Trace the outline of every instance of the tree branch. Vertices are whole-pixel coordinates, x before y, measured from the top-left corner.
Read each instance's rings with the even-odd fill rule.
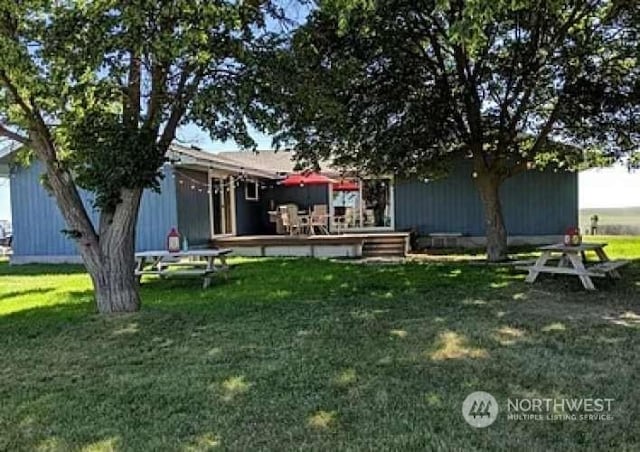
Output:
[[[187,106],[197,89],[202,78],[202,70],[198,71],[194,76],[190,84],[187,84],[192,71],[186,66],[181,75],[175,95],[176,100],[162,134],[158,143],[161,152],[165,153],[174,137],[177,127],[186,111]]]
[[[164,65],[157,62],[152,62],[151,86],[151,90],[148,103],[147,112],[147,118],[144,124],[145,128],[156,131],[160,125],[161,119],[159,113],[160,107],[165,94],[165,86],[167,75],[167,67]]]
[[[43,142],[44,147],[42,150],[46,153],[42,156],[51,161],[56,160],[55,145],[49,130],[41,115],[34,108],[30,107],[27,103],[21,96],[17,88],[12,82],[4,70],[0,70],[0,81],[5,87],[23,112],[29,122],[30,128],[37,132],[39,140]]]
[[[463,137],[469,137],[471,133],[468,124],[465,123],[464,119],[455,106],[456,102],[452,87],[450,82],[446,64],[443,53],[443,49],[438,40],[438,37],[432,33],[428,33],[428,37],[434,50],[434,54],[436,58],[442,74],[442,80],[446,87],[447,94],[453,106],[452,111],[453,115]]]
[[[544,142],[547,138],[559,116],[562,99],[561,95],[557,100],[547,120],[541,129],[536,140],[533,145],[529,151],[529,154],[534,155],[539,152]]]
[[[468,58],[465,51],[460,45],[455,45],[454,50],[457,76],[460,84],[463,88],[463,99],[466,109],[467,122],[469,126],[471,142],[469,144],[472,148],[478,145],[482,145],[483,130],[482,126],[481,105],[476,88],[476,85],[473,80],[469,78],[468,70],[469,66]]]
[[[125,120],[129,126],[129,127],[137,129],[140,115],[141,87],[141,63],[140,58],[137,52],[131,49],[130,56],[128,82],[124,112]]]

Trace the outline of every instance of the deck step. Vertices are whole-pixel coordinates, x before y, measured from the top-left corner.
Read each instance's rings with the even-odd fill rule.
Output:
[[[404,253],[403,253],[399,250],[394,250],[392,251],[381,251],[363,252],[362,255],[364,257],[404,257]]]
[[[363,257],[404,257],[406,254],[406,237],[402,236],[385,236],[382,235],[378,236],[367,237],[364,241],[362,251]]]
[[[405,241],[405,237],[401,236],[391,236],[387,237],[381,236],[370,236],[365,239],[369,242],[381,243],[394,242],[403,242]]]
[[[392,243],[370,243],[366,242],[362,245],[364,249],[394,249],[400,247],[404,247],[405,243],[404,242]]]

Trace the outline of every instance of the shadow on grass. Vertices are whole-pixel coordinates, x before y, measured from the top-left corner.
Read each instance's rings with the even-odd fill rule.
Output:
[[[54,275],[77,274],[86,273],[85,266],[73,264],[36,264],[14,265],[10,265],[8,261],[0,261],[0,277],[5,276],[31,276]]]
[[[49,288],[33,288],[31,289],[11,291],[0,294],[0,303],[4,300],[11,299],[17,297],[21,297],[33,295],[40,295],[48,293],[55,289]]]
[[[584,291],[578,279],[561,275],[541,275],[535,284],[529,285],[523,282],[525,274],[507,265],[472,265],[461,263],[358,264],[347,261],[327,261],[312,259],[261,259],[257,260],[243,260],[233,265],[227,277],[216,275],[209,289],[201,289],[200,278],[178,277],[161,278],[145,277],[140,288],[144,309],[176,309],[180,311],[215,311],[219,314],[236,314],[266,306],[286,310],[290,304],[318,304],[326,306],[345,304],[361,305],[373,302],[408,309],[437,299],[439,307],[458,306],[460,302],[472,305],[474,299],[488,299],[483,304],[496,307],[498,303],[527,298],[564,298],[569,302],[593,303],[605,306],[634,306],[640,291],[640,261],[635,261],[623,271],[623,280],[596,279],[598,291],[590,293]],[[84,273],[82,266],[29,265],[3,268],[0,263],[0,275],[29,276],[56,274]],[[52,310],[57,313],[66,306],[74,310],[84,303],[84,312],[93,311],[91,290],[66,292],[67,299],[29,310],[31,317],[38,311]],[[1,299],[48,293],[52,288],[33,288],[0,295]],[[24,311],[10,314],[14,318]]]
[[[0,358],[7,368],[0,376],[1,416],[6,431],[0,439],[0,449],[32,449],[52,444],[62,450],[104,444],[135,450],[221,447],[235,450],[291,448],[305,444],[318,449],[409,449],[441,443],[451,450],[520,447],[525,444],[542,448],[573,447],[577,441],[588,445],[632,446],[631,423],[640,415],[634,363],[628,352],[640,347],[637,321],[639,291],[637,262],[625,272],[625,279],[596,293],[585,293],[574,280],[547,277],[532,286],[523,283],[523,274],[506,267],[434,264],[368,265],[300,259],[292,260],[273,259],[238,263],[228,276],[204,291],[196,278],[145,279],[142,286],[143,312],[109,317],[88,314],[90,291],[73,291],[58,305],[37,308],[0,317],[0,327],[7,344],[0,349]],[[517,396],[605,396],[621,400],[616,409],[621,421],[613,424],[549,423],[510,424],[501,420],[481,435],[459,434],[469,431],[460,414],[460,404],[467,394],[478,389],[489,391],[501,401]]]

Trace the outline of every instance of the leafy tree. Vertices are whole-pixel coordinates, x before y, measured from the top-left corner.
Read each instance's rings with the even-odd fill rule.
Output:
[[[98,310],[103,313],[139,310],[138,284],[134,276],[134,247],[136,223],[143,189],[158,190],[161,166],[178,127],[187,122],[194,122],[208,130],[217,139],[231,138],[248,147],[254,145],[247,131],[248,124],[265,119],[263,109],[254,99],[255,70],[279,38],[267,28],[267,21],[282,18],[282,11],[267,1],[196,0],[68,1],[23,0],[0,2],[0,136],[24,144],[44,165],[46,187],[55,198],[93,282]],[[79,195],[79,187],[95,192],[95,206],[100,212],[98,224],[93,225]]]
[[[454,162],[469,159],[485,212],[488,258],[495,261],[506,258],[507,238],[499,192],[504,180],[533,167],[573,168],[584,163],[587,156],[601,161],[638,148],[640,133],[638,126],[640,85],[638,58],[638,3],[633,1],[586,0],[321,0],[305,26],[299,29],[279,64],[292,72],[278,91],[284,95],[279,105],[280,141],[294,143],[303,159],[335,158],[338,162],[372,172],[419,176],[443,175]]]

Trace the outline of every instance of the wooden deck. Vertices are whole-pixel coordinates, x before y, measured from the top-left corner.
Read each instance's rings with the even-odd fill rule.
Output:
[[[231,248],[234,255],[248,256],[336,257],[405,256],[408,249],[409,233],[402,233],[391,232],[387,233],[354,233],[335,235],[317,235],[311,236],[291,235],[260,235],[219,237],[212,239],[211,246],[225,248]]]

